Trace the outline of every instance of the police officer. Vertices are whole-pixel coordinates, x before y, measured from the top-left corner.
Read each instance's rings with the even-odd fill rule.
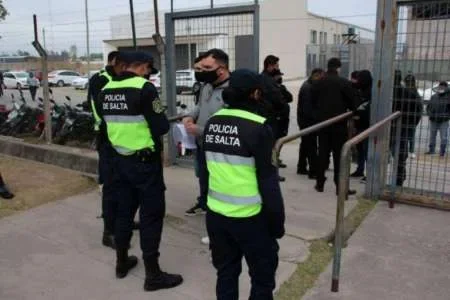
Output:
[[[271,163],[271,153],[274,140],[271,129],[266,123],[266,119],[255,113],[260,110],[261,96],[261,77],[254,72],[242,69],[232,73],[228,87],[223,91],[223,98],[228,107],[220,110],[211,117],[205,126],[204,137],[204,145],[208,176],[208,192],[206,221],[212,255],[212,261],[218,275],[216,289],[217,299],[239,299],[238,285],[243,255],[247,262],[252,285],[250,299],[273,299],[273,290],[275,286],[275,274],[278,264],[278,239],[284,235],[284,222],[285,218],[283,201],[280,189],[277,170]]]
[[[101,121],[96,108],[99,94],[104,86],[109,82],[118,74],[120,74],[123,68],[123,64],[120,60],[118,51],[113,51],[108,54],[108,63],[106,67],[98,73],[94,74],[89,80],[88,99],[95,121],[95,130],[97,133],[97,150],[99,159],[98,168],[98,172],[99,176],[98,181],[102,190],[102,215],[104,223],[104,228],[102,240],[102,244],[108,247],[115,248],[114,239],[113,235],[117,205],[114,200],[112,187],[107,184],[105,186],[105,177],[111,175],[111,154],[112,150],[107,137],[105,124]]]
[[[101,103],[101,116],[106,123],[109,142],[114,150],[112,159],[113,183],[116,192],[115,196],[118,206],[115,228],[115,238],[117,259],[116,266],[116,278],[124,278],[130,269],[137,265],[137,256],[128,256],[128,250],[132,233],[133,220],[136,206],[140,206],[140,240],[146,275],[144,289],[148,291],[174,287],[182,283],[183,279],[180,275],[175,275],[162,272],[159,266],[159,248],[165,211],[165,186],[163,176],[161,153],[162,148],[161,137],[169,131],[169,123],[165,115],[155,87],[142,77],[148,73],[151,59],[145,52],[132,52],[124,55],[124,60],[127,66],[125,71],[104,87],[100,95]]]

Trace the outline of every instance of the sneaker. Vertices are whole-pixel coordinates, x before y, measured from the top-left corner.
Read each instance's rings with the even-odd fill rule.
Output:
[[[410,155],[411,159],[415,159],[416,158],[416,154],[414,153],[410,153]]]
[[[307,175],[309,174],[308,170],[304,169],[297,169],[297,174],[300,175]]]
[[[360,181],[360,183],[365,184],[366,184],[367,178],[365,175]]]
[[[191,216],[202,215],[206,214],[206,209],[203,207],[198,203],[191,208],[189,209],[185,212],[186,217],[187,216]]]
[[[14,194],[11,193],[6,187],[7,186],[0,186],[0,197],[4,198],[5,199],[10,199],[14,198]]]
[[[204,237],[201,238],[201,243],[205,245],[209,245],[210,244],[210,240],[208,236]]]
[[[279,181],[281,182],[285,182],[286,180],[286,178],[282,176],[278,176]]]

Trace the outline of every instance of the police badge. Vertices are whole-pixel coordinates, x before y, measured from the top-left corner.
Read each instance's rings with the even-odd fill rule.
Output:
[[[158,114],[162,113],[164,110],[164,108],[160,99],[158,98],[154,100],[152,104],[154,112]]]

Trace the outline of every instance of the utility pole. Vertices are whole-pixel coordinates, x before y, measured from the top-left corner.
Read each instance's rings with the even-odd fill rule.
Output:
[[[43,44],[45,50],[46,48],[46,41],[45,28],[42,29],[43,37]]]
[[[86,28],[86,37],[87,55],[87,75],[89,79],[90,71],[90,46],[89,42],[90,38],[89,33],[89,26],[88,7],[88,0],[85,0],[85,10]]]
[[[135,25],[134,13],[133,0],[129,0],[130,6],[131,25],[132,27],[133,45],[135,50],[137,50],[136,32]]]

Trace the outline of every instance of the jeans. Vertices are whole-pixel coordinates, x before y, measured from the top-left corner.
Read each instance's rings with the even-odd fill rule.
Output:
[[[449,121],[440,122],[436,122],[430,121],[430,142],[429,149],[431,153],[435,152],[437,133],[439,132],[440,137],[441,141],[441,153],[445,153],[445,149],[447,145],[448,141],[448,137]]]

